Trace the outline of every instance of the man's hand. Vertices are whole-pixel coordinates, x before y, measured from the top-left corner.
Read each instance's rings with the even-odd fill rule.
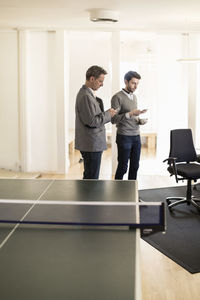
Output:
[[[118,111],[116,108],[116,110],[112,108],[111,108],[108,110],[112,118]]]
[[[148,121],[148,119],[146,118],[142,119],[140,119],[139,122],[140,125],[143,125],[147,123]]]
[[[130,117],[135,116],[139,116],[141,114],[146,112],[148,110],[146,109],[141,110],[135,109],[129,112]]]
[[[147,111],[147,109],[144,109],[140,112],[142,113],[146,113]]]

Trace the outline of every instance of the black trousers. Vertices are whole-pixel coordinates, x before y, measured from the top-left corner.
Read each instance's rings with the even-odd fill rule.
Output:
[[[98,179],[99,177],[100,167],[102,154],[102,150],[101,152],[85,152],[81,151],[81,156],[82,154],[84,166],[83,179]]]

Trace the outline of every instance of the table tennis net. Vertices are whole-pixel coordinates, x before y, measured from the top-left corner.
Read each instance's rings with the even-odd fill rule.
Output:
[[[159,231],[165,231],[165,212],[164,203],[158,202],[147,202],[143,203],[127,202],[80,202],[71,201],[73,202],[66,201],[18,200],[0,199],[0,223],[38,224],[73,225],[123,226],[129,226],[129,228],[140,228],[148,230],[153,229]]]

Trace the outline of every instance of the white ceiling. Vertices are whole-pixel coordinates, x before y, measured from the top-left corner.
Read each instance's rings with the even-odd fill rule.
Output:
[[[89,30],[97,28],[101,28],[114,30],[116,29],[154,31],[176,31],[180,32],[191,31],[200,31],[200,0],[120,0],[45,0],[0,0],[0,28],[21,27],[42,27],[54,29],[55,28],[85,29]],[[89,9],[100,8],[120,11],[120,19],[118,23],[112,24],[100,24],[94,23],[89,20]]]

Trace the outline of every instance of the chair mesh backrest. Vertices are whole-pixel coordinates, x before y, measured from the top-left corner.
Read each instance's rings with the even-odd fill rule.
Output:
[[[171,130],[170,135],[170,152],[169,156],[177,158],[176,162],[187,162],[196,161],[197,157],[193,142],[192,134],[191,129],[177,129],[175,130]]]

